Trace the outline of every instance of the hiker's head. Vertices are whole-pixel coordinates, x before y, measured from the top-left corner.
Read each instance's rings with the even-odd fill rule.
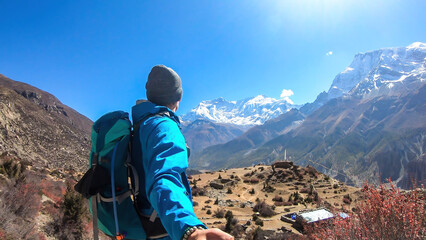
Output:
[[[182,97],[182,91],[181,80],[178,74],[174,70],[163,65],[155,65],[149,74],[148,79],[145,86],[146,90],[147,99],[152,102],[158,105],[166,106],[173,110],[172,107],[178,109],[177,108]]]

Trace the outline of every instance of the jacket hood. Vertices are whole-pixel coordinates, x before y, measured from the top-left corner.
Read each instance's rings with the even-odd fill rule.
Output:
[[[151,115],[154,115],[163,112],[168,112],[170,116],[171,120],[172,118],[180,127],[180,122],[178,116],[172,111],[168,108],[164,106],[157,105],[151,102],[144,100],[146,101],[139,101],[136,105],[132,107],[132,118],[133,124],[137,123],[147,117]]]

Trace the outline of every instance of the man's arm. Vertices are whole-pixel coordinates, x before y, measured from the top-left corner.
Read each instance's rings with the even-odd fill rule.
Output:
[[[140,133],[148,135],[141,135],[141,144],[146,144],[144,156],[148,160],[143,162],[146,182],[146,194],[151,204],[158,214],[166,230],[173,239],[180,239],[188,227],[197,226],[205,226],[196,216],[193,210],[192,200],[190,199],[189,194],[183,183],[187,179],[181,179],[182,173],[186,170],[188,163],[185,141],[176,123],[169,119],[165,118],[159,122],[149,133]]]

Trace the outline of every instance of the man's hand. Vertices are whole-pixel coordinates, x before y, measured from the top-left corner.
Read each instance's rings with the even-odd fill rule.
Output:
[[[217,228],[211,228],[213,229],[197,230],[191,234],[188,238],[188,240],[234,240],[234,237],[225,232],[224,232]]]

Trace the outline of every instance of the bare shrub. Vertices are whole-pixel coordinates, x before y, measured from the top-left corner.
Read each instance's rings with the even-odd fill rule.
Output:
[[[206,194],[206,190],[205,188],[195,187],[197,188],[192,188],[192,195],[195,196],[205,196]]]
[[[263,220],[259,218],[255,220],[255,224],[259,226],[263,226]]]
[[[213,214],[214,217],[219,218],[224,218],[225,216],[225,210],[221,208],[219,208],[215,210]]]
[[[260,202],[259,202],[253,207],[253,211],[258,212],[259,212],[261,216],[266,217],[271,217],[275,215],[276,215],[275,211],[274,211],[270,205],[269,205],[264,201]]]
[[[231,235],[235,237],[237,239],[242,239],[242,237],[245,232],[244,227],[240,224],[235,224],[231,232]]]
[[[41,207],[41,198],[35,183],[27,183],[24,181],[18,181],[15,186],[11,185],[6,187],[0,197],[0,230],[4,233],[5,239],[25,239],[29,236],[33,235],[35,228],[35,223],[33,220]]]

